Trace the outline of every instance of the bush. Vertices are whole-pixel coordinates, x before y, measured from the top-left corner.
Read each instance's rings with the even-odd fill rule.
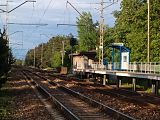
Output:
[[[1,89],[2,85],[6,83],[7,79],[5,76],[4,78],[0,78],[0,87]]]

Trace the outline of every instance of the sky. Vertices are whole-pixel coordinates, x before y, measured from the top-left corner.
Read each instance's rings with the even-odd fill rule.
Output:
[[[76,37],[77,35],[77,28],[72,26],[57,26],[57,24],[76,24],[76,18],[80,16],[79,15],[69,4],[66,4],[67,0],[40,0],[35,0],[37,2],[27,2],[13,11],[8,14],[8,31],[10,47],[12,48],[13,55],[17,58],[20,59],[24,59],[26,54],[29,49],[32,49],[37,46],[41,43],[46,43],[51,37],[59,35],[67,35],[71,33]],[[68,0],[77,10],[81,13],[85,11],[91,12],[93,19],[94,22],[99,21],[100,17],[100,11],[99,13],[100,4],[94,4],[96,3],[100,3],[101,0],[86,0],[73,0]],[[118,2],[111,6],[106,8],[104,11],[105,24],[107,24],[112,27],[114,24],[115,20],[112,14],[111,14],[114,10],[118,10],[120,9],[120,0]],[[9,0],[8,5],[8,10],[11,10],[26,1],[27,0]],[[3,29],[3,28],[6,23],[6,13],[2,13],[0,10],[0,28]],[[6,10],[6,7],[1,5],[6,5],[6,0],[0,0],[0,5],[0,9]],[[105,4],[103,5],[107,6],[111,3],[106,3],[113,0],[104,0]],[[18,23],[31,24],[29,25],[24,25],[10,24],[12,23]],[[30,25],[32,24],[41,24],[39,25]]]

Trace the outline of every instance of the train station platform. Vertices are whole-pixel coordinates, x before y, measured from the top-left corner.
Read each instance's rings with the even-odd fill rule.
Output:
[[[117,87],[119,87],[121,82],[119,81],[122,81],[118,78],[121,77],[128,77],[132,79],[133,89],[133,91],[136,91],[136,83],[137,79],[139,80],[144,79],[142,80],[146,79],[146,80],[148,79],[152,81],[152,91],[154,94],[158,94],[160,79],[160,74],[156,72],[151,70],[152,71],[149,71],[145,70],[147,71],[139,70],[141,71],[129,70],[123,71],[117,70],[107,69],[103,67],[99,68],[94,69],[94,68],[78,69],[74,68],[73,71],[76,75],[77,73],[84,74],[95,74],[103,76],[103,85],[106,85],[106,76],[111,75],[111,76],[115,76],[117,79]]]
[[[113,75],[118,76],[131,77],[140,78],[147,79],[156,80],[160,80],[160,74],[153,73],[149,73],[137,72],[127,71],[123,71],[109,70],[101,70],[87,69],[73,69],[74,72],[82,72],[93,73],[105,75]]]

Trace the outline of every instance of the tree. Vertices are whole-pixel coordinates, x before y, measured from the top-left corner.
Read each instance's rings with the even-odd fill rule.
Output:
[[[33,61],[34,57],[34,53],[32,52],[34,52],[32,48],[31,50],[28,51],[25,58],[25,65],[28,66],[33,66],[34,62]]]
[[[116,27],[115,32],[116,30],[116,41],[119,42],[124,42],[127,47],[131,48],[131,61],[146,61],[147,51],[143,48],[147,48],[147,10],[146,5],[144,0],[133,0],[129,1],[127,0],[123,0],[121,5],[122,9],[118,17],[117,15]]]
[[[108,27],[110,26],[105,26],[104,33],[105,31],[104,36],[104,59],[107,59],[107,61],[111,61],[112,57],[111,55],[112,49],[108,46],[110,45],[112,45],[110,44],[115,42],[114,32],[114,28]]]
[[[151,57],[153,62],[157,62],[160,61],[160,14],[159,16],[160,10],[160,0],[150,0],[150,42],[151,40],[150,45],[150,51],[151,49],[150,59]]]
[[[62,62],[61,61],[61,53],[56,51],[53,56],[52,58],[52,62],[51,66],[54,67],[60,67]]]
[[[5,79],[7,78],[8,71],[10,70],[11,66],[12,63],[13,65],[14,59],[15,58],[13,58],[11,50],[9,49],[8,42],[6,35],[6,31],[5,30],[2,32],[0,32],[0,77],[2,80],[2,76],[4,80]],[[1,80],[0,81],[1,84]]]
[[[147,10],[148,12],[147,4],[147,0],[133,0],[127,1],[129,0],[123,0],[121,4],[121,11],[117,12],[119,11],[114,12],[115,17],[117,18],[116,23],[115,30],[115,34],[116,42],[124,42],[127,47],[131,48],[131,61],[141,61],[146,62],[147,60],[147,29],[147,21],[148,23],[147,16]],[[150,44],[151,50],[150,54],[152,59],[152,63],[154,61],[159,61],[160,59],[160,52],[159,48],[160,44],[159,40],[160,38],[160,33],[159,29],[160,23],[159,19],[160,19],[159,13],[160,11],[160,1],[158,0],[153,0],[149,2],[151,6],[150,8],[151,12],[150,10]]]
[[[53,67],[60,67],[62,62],[61,59],[62,45],[62,40],[64,43],[64,49],[65,53],[64,58],[64,66],[69,67],[70,65],[69,54],[71,54],[71,47],[72,48],[70,44],[71,44],[71,35],[67,35],[69,36],[60,36],[52,37],[47,43],[43,43],[43,53],[42,50],[42,44],[38,45],[39,46],[35,48],[28,51],[28,52],[25,59],[25,64],[28,66],[32,65],[33,67],[34,53],[34,49],[36,52],[35,56],[36,62],[36,67],[42,68]],[[73,48],[72,50],[75,51],[75,45],[73,44],[77,44],[77,39],[76,39],[72,36],[74,38],[73,42],[72,40]],[[43,57],[43,61],[41,65],[41,57]]]
[[[97,46],[97,42],[98,38],[97,28],[96,28],[98,24],[99,23],[93,23],[92,17],[90,13],[89,12],[87,13],[88,12],[84,12],[81,14],[83,15],[78,18],[77,19],[78,30],[79,44],[79,51],[84,51],[95,50]]]

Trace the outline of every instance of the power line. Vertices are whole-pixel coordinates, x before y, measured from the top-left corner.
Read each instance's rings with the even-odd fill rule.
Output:
[[[18,8],[24,4],[28,2],[35,2],[37,1],[32,1],[28,0],[22,3],[16,7],[12,9],[9,11],[7,12],[9,13],[13,11]]]
[[[59,26],[67,25],[68,26],[84,26],[86,25],[82,25],[72,24],[57,24],[57,28]]]
[[[79,13],[79,15],[83,17],[83,15],[71,4],[68,0],[67,3],[68,4],[78,13]]]
[[[45,15],[49,7],[53,0],[50,0],[50,1],[43,13],[41,17],[42,18],[40,18],[38,23],[40,23]],[[38,25],[35,30],[33,30],[30,36],[33,36],[33,33],[37,31],[38,27]]]
[[[45,24],[35,23],[36,24],[32,23],[9,23],[7,24],[14,25],[26,25],[39,26],[45,26],[49,24]]]
[[[1,15],[0,16],[0,17],[2,25],[3,25],[3,21]]]
[[[28,2],[35,2],[37,1],[32,1],[28,0],[24,2],[12,9],[8,11],[9,10],[6,10],[0,9],[2,12],[6,12],[9,13],[15,10],[23,5]],[[8,0],[6,5],[0,5],[1,6],[8,6]]]
[[[39,22],[40,23],[42,19],[45,15],[49,7],[53,0],[50,0],[50,1],[43,13],[43,14],[40,19]]]

